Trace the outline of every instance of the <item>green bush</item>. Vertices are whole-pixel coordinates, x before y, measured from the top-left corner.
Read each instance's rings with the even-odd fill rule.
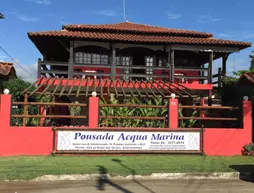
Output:
[[[198,120],[196,119],[185,120],[179,119],[179,128],[194,128],[196,123],[197,123]],[[200,111],[198,110],[194,110],[192,113],[191,117],[199,117],[200,115]],[[179,118],[184,117],[183,112],[183,108],[179,108],[178,112]]]
[[[251,144],[247,144],[243,147],[242,154],[248,156],[254,156],[254,143],[249,143]]]
[[[168,108],[146,108],[124,107],[101,107],[99,112],[101,116],[110,116],[131,117],[135,116],[140,117],[164,117],[166,120],[155,120],[133,119],[126,119],[120,118],[114,119],[110,118],[100,119],[100,126],[105,127],[138,127],[161,128],[168,128]],[[100,100],[100,104],[134,104],[132,105],[139,104],[148,105],[168,106],[168,101],[161,98],[144,99],[132,98],[123,99],[122,101],[111,96],[108,103],[104,98]],[[195,118],[190,120],[179,120],[179,128],[193,128],[199,122]],[[194,110],[191,116],[196,117],[200,116],[200,112],[198,110]],[[182,108],[179,108],[179,117],[183,117]]]
[[[131,119],[121,119],[123,118],[114,119],[108,118],[104,119],[100,119],[100,126],[108,127],[112,126],[117,127],[149,127],[162,128],[167,127],[167,121],[166,119],[168,110],[166,109],[168,108],[150,108],[116,107],[101,107],[100,110],[100,115],[105,116],[110,116],[131,117],[135,116],[140,117],[165,117],[165,120],[153,120]],[[134,104],[157,105],[162,105],[167,106],[168,102],[163,100],[162,98],[154,99],[143,99],[143,100],[136,98],[126,98],[121,101],[111,96],[109,102],[109,104]],[[100,99],[100,104],[107,104],[107,103],[104,99]]]

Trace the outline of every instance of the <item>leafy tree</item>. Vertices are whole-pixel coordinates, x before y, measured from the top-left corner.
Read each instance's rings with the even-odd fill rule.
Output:
[[[252,51],[252,52],[249,56],[251,60],[250,66],[248,70],[240,70],[232,73],[235,75],[239,77],[243,74],[247,72],[254,72],[254,51]]]
[[[32,84],[28,82],[23,80],[20,78],[12,78],[14,79],[9,79],[9,80],[3,83],[4,87],[4,88],[8,88],[9,89],[11,94],[12,94],[12,100],[16,102],[19,102],[24,101],[24,96],[20,93],[23,91],[31,85]],[[34,89],[36,87],[32,87],[30,90],[30,91]]]
[[[3,84],[5,89],[6,88],[9,89],[11,94],[12,94],[12,101],[17,102],[24,102],[24,95],[22,94],[22,90],[23,91],[31,85],[31,83],[20,78],[12,78],[14,79],[10,79]],[[38,95],[32,95],[34,96],[29,96],[28,100],[31,102],[38,102],[40,101],[47,102],[49,101],[48,97],[42,97],[42,98]],[[12,114],[23,114],[24,112],[24,106],[19,104],[17,108],[12,108]],[[28,113],[31,115],[35,114],[39,114],[39,107],[37,106],[29,106],[28,109]],[[28,119],[27,125],[36,126],[40,124],[40,119],[36,118],[30,118],[32,119]],[[21,118],[12,118],[11,120],[11,124],[14,125],[22,125],[23,121]],[[28,93],[30,90],[30,92],[35,89],[35,85],[28,90]]]
[[[251,60],[251,65],[249,69],[251,72],[254,72],[254,51],[252,51],[252,52],[249,56]]]

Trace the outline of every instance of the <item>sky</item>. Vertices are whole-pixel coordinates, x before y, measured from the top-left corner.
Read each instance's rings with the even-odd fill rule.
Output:
[[[18,75],[29,81],[36,79],[37,65],[37,59],[42,56],[28,37],[27,32],[54,30],[60,30],[63,24],[98,24],[124,22],[123,9],[123,0],[0,0],[0,13],[4,13],[5,19],[0,20],[0,46],[4,48],[26,71],[22,70],[19,66],[14,64]],[[254,23],[253,14],[254,0],[248,0],[241,1],[233,0],[215,0],[211,1],[197,0],[126,0],[126,16],[129,21],[139,23],[171,28],[186,29],[208,32],[213,33],[215,38],[245,41],[254,43]],[[233,71],[249,68],[250,64],[249,54],[254,50],[253,48],[249,48],[238,53],[232,54],[228,60],[228,71],[231,75]],[[1,49],[0,52],[0,60],[8,61],[12,61]],[[221,59],[214,62],[214,71],[221,63]]]

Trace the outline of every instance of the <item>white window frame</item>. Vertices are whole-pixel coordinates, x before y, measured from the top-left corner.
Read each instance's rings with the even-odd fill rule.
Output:
[[[150,56],[145,56],[145,66],[150,67],[154,66],[155,58],[156,57]],[[147,69],[146,70],[146,75],[150,75],[150,77],[146,77],[147,80],[153,80],[153,72],[154,70],[150,68],[149,68]]]

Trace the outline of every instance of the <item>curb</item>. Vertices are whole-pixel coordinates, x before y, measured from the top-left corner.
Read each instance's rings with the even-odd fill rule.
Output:
[[[224,173],[216,172],[214,173],[154,173],[150,175],[145,176],[139,175],[131,176],[133,175],[125,176],[110,176],[109,174],[103,175],[98,174],[70,175],[45,175],[34,179],[29,181],[37,182],[48,181],[78,181],[91,180],[95,180],[99,178],[105,179],[116,180],[169,180],[203,180],[207,179],[222,180],[228,180],[247,179],[254,175],[248,172],[244,173],[234,172],[230,172]]]

